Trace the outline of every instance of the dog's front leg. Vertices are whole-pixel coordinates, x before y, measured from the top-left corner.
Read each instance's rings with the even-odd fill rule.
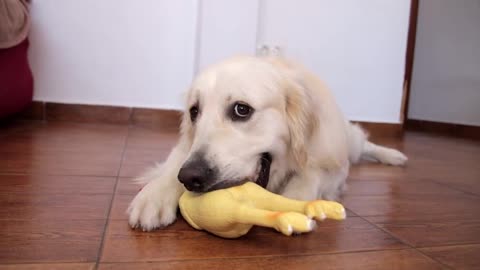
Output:
[[[172,223],[176,218],[176,214],[179,198],[184,191],[183,187],[177,179],[178,173],[185,159],[189,149],[188,144],[180,142],[172,151],[164,164],[152,169],[138,180],[147,183],[131,202],[127,211],[129,216],[129,223],[133,228],[140,227],[146,231],[152,230],[156,228],[166,226]]]
[[[343,167],[335,170],[329,170],[309,168],[298,174],[293,176],[289,181],[285,187],[282,195],[289,198],[306,201],[312,201],[317,199],[334,200],[336,199],[344,187],[346,179],[348,175],[348,164]]]
[[[306,201],[312,201],[317,199],[318,191],[320,183],[319,176],[307,172],[303,172],[295,175],[291,178],[283,190],[282,195],[288,198],[297,200]]]

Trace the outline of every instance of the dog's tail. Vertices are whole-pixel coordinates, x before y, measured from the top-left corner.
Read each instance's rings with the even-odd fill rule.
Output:
[[[350,124],[349,128],[347,128],[348,132],[349,146],[349,154],[350,162],[355,163],[362,159],[381,162],[381,163],[396,166],[400,166],[405,165],[408,159],[404,154],[397,150],[390,148],[378,145],[368,141],[368,136],[366,132],[359,126],[355,124]]]

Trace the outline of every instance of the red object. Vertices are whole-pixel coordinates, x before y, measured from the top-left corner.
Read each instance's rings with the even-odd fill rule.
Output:
[[[33,79],[27,56],[29,41],[27,39],[15,46],[5,49],[0,49],[0,118],[13,114],[20,111],[26,107],[32,102],[33,92]]]

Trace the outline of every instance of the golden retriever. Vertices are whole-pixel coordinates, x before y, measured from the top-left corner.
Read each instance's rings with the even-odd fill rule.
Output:
[[[399,151],[376,145],[368,141],[365,132],[358,126],[352,124],[345,119],[329,90],[321,80],[301,65],[284,59],[269,57],[262,58],[242,56],[232,58],[207,68],[195,78],[187,95],[186,108],[182,118],[180,139],[164,163],[149,171],[139,180],[147,183],[133,200],[128,208],[129,222],[132,227],[140,227],[144,230],[150,230],[171,224],[176,218],[178,200],[185,188],[192,191],[204,192],[237,185],[246,181],[254,181],[272,191],[294,199],[311,200],[319,198],[334,200],[344,188],[350,165],[362,158],[373,159],[389,165],[403,165],[408,159]]]

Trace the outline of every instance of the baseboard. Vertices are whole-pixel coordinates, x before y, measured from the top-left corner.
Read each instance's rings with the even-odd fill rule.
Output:
[[[181,112],[176,110],[138,108],[118,106],[92,105],[55,103],[51,102],[44,102],[34,101],[30,106],[15,117],[24,120],[59,121],[65,121],[81,123],[98,123],[122,125],[129,125],[152,126],[162,129],[178,129],[180,124]]]
[[[399,137],[403,136],[403,130],[404,132],[403,125],[400,123],[384,123],[368,122],[356,121],[352,121],[352,122],[360,125],[363,129],[369,133],[370,137],[374,138],[383,137]]]
[[[63,121],[87,123],[101,123],[123,125],[129,125],[152,126],[164,129],[178,129],[181,117],[181,112],[176,110],[154,109],[136,108],[117,106],[89,105],[68,104],[35,101],[21,113],[17,117],[28,120],[59,121]],[[403,128],[401,124],[362,122],[356,122],[369,132],[372,137],[397,137],[403,135]]]
[[[438,122],[422,120],[407,119],[406,124],[406,128],[407,130],[424,132],[433,133],[446,136],[465,138],[469,139],[480,140],[480,126],[474,126],[458,124]]]

